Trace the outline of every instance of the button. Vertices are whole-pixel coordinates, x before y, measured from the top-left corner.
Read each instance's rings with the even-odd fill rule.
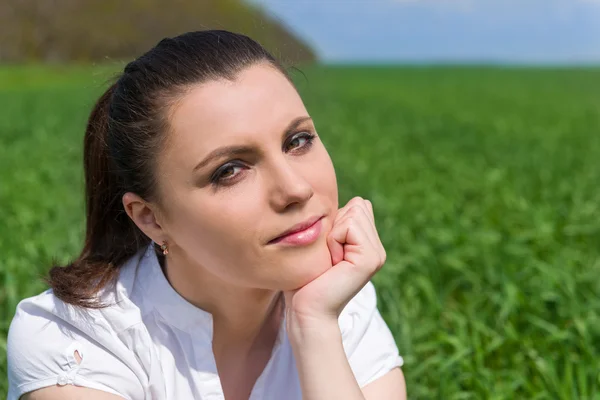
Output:
[[[60,376],[57,383],[58,385],[63,386],[67,384],[68,380],[66,376]]]

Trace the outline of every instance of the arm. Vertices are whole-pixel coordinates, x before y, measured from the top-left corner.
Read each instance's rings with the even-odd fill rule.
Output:
[[[391,399],[406,399],[406,391],[402,372],[399,368],[395,368],[366,385],[361,389],[344,348],[338,319],[344,307],[368,282],[374,273],[378,271],[385,262],[385,252],[376,231],[371,203],[360,198],[354,198],[343,208],[338,211],[330,233],[326,239],[331,255],[332,267],[307,285],[291,292],[285,292],[287,330],[295,357],[304,400],[328,400],[334,398],[342,398],[350,400]],[[358,360],[365,360],[369,364],[365,368],[375,367],[386,368],[377,359],[367,356],[370,348],[365,342],[366,347],[361,347],[362,355]],[[369,341],[373,344],[373,335]],[[363,374],[361,382],[365,382]]]
[[[326,323],[322,322],[314,325],[314,329],[308,328],[305,324],[304,329],[290,333],[290,342],[294,352],[304,399],[309,400],[341,398],[351,400],[382,400],[387,399],[406,400],[406,388],[403,374],[400,368],[396,368],[366,386],[361,390],[351,369],[342,344],[342,339],[337,320]]]
[[[53,386],[40,389],[30,392],[22,396],[20,400],[125,400],[122,397],[109,393],[98,390],[70,385],[62,386],[55,385]]]
[[[314,328],[306,325],[289,333],[290,341],[295,357],[304,400],[332,399],[337,398],[349,400],[361,400],[365,399],[350,367],[342,343],[342,338],[337,319],[325,322],[315,321]],[[293,322],[292,326],[297,324]]]
[[[362,390],[366,400],[394,399],[399,400],[406,400],[407,397],[405,379],[402,370],[399,368],[395,368],[387,373],[387,374],[365,386]]]

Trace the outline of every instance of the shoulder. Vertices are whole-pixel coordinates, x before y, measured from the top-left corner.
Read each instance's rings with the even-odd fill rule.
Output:
[[[76,335],[86,335],[93,339],[101,341],[104,334],[117,334],[123,327],[120,316],[126,311],[122,304],[114,304],[102,309],[91,309],[74,306],[64,302],[53,294],[53,290],[49,289],[37,295],[24,299],[18,303],[9,328],[9,337],[10,343],[17,344],[21,341],[53,338],[57,336],[70,338]]]
[[[83,333],[94,339],[101,340],[102,335],[117,335],[142,321],[140,309],[133,303],[129,297],[135,272],[135,263],[127,262],[121,269],[119,277],[115,285],[101,290],[95,297],[107,307],[97,309],[74,306],[63,301],[55,295],[51,288],[37,295],[22,300],[18,303],[10,327],[9,332],[13,341],[17,341],[24,337],[32,339],[34,335],[50,335],[55,327],[61,327],[57,334],[70,336],[73,332]]]
[[[86,318],[85,311],[79,310],[64,303],[54,296],[50,289],[35,296],[23,300],[17,305],[14,316],[9,327],[8,338],[8,350],[13,351],[26,343],[42,347],[46,346],[50,347],[52,342],[59,338],[72,336],[79,321],[84,321]]]
[[[48,386],[73,384],[103,391],[129,398],[142,395],[140,383],[143,379],[144,370],[126,340],[128,329],[142,325],[139,310],[119,293],[105,294],[107,300],[113,300],[113,304],[103,309],[85,309],[67,304],[54,295],[53,291],[49,289],[35,296],[22,300],[17,306],[9,328],[7,340],[7,353],[9,388],[9,399],[17,399],[22,394]]]

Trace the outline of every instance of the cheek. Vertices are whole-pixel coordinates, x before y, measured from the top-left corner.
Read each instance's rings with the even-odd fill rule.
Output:
[[[322,196],[324,197],[324,201],[328,202],[332,212],[338,211],[338,190],[336,174],[331,158],[325,148],[321,146],[321,147],[318,157],[319,162],[314,164],[316,165],[315,172],[313,176],[313,189]]]
[[[191,259],[214,274],[228,280],[244,277],[249,268],[244,268],[250,260],[256,257],[256,244],[258,240],[256,227],[261,225],[260,219],[264,212],[260,212],[256,203],[256,196],[243,196],[235,195],[224,199],[216,197],[197,197],[191,196],[185,205],[179,205],[170,227],[174,240]]]

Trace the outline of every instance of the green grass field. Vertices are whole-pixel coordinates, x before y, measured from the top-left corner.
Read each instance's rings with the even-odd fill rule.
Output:
[[[378,228],[388,254],[387,264],[375,278],[380,309],[393,332],[406,363],[404,368],[410,399],[600,399],[600,69],[396,68],[327,68],[305,68],[306,79],[298,75],[298,86],[333,159],[338,176],[341,205],[356,194],[373,200]],[[0,397],[6,397],[6,332],[18,301],[46,289],[40,280],[53,258],[63,262],[76,255],[83,241],[82,137],[87,114],[111,69],[70,68],[66,69],[4,67],[0,71]]]

